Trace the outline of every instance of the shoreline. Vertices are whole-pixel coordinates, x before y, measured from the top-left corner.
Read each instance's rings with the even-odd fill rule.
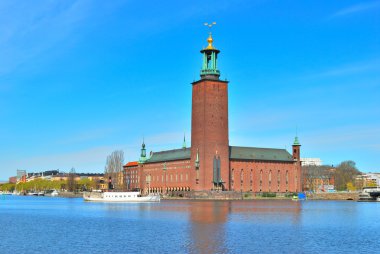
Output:
[[[161,200],[193,200],[198,201],[202,200],[207,201],[220,201],[243,200],[292,200],[292,196],[285,196],[282,192],[279,196],[271,197],[263,197],[263,194],[253,193],[229,192],[195,192],[191,193],[185,193],[188,195],[184,195],[184,193],[172,193],[172,195],[165,195],[161,196]],[[359,192],[336,192],[334,193],[317,193],[307,194],[307,200],[321,200],[344,201],[359,201]],[[82,198],[83,192],[74,193],[72,192],[61,192],[55,197],[66,198]],[[44,197],[52,197],[47,195]]]

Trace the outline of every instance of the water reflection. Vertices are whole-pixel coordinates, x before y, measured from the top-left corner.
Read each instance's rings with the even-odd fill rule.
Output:
[[[228,217],[231,211],[231,202],[204,201],[206,202],[192,202],[189,212],[190,224],[190,230],[189,234],[190,238],[188,249],[188,253],[224,253],[228,252],[225,243],[226,234],[225,225],[228,219]]]
[[[227,253],[231,251],[228,245],[228,240],[226,236],[229,234],[228,227],[230,221],[239,221],[246,225],[253,225],[288,224],[296,225],[300,223],[302,206],[302,202],[282,201],[255,200],[257,201],[239,201],[221,202],[215,201],[191,202],[189,208],[189,226],[190,224],[189,234],[190,240],[186,250],[191,253]]]

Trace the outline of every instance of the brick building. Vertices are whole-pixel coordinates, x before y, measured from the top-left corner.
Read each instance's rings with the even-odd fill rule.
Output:
[[[192,83],[192,111],[191,134],[191,147],[186,147],[185,138],[181,149],[153,152],[147,158],[145,146],[143,142],[139,161],[127,163],[124,167],[126,180],[128,189],[141,189],[145,192],[157,192],[164,193],[172,191],[190,191],[223,190],[262,192],[294,192],[301,191],[301,174],[300,145],[296,136],[292,148],[292,154],[283,149],[229,146],[228,116],[228,81],[219,80],[220,74],[217,63],[217,58],[220,51],[213,46],[213,40],[211,33],[207,40],[208,46],[200,51],[203,58],[203,63],[199,80]]]

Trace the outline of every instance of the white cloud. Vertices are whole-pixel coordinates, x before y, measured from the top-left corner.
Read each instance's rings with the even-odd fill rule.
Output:
[[[305,79],[324,78],[333,77],[346,76],[358,74],[368,72],[380,72],[380,59],[375,59],[366,61],[347,64],[341,66],[335,67],[333,67],[329,69],[322,70],[318,72],[308,75],[301,77],[301,79]]]
[[[334,18],[341,17],[354,14],[359,12],[363,12],[368,10],[380,7],[380,1],[373,1],[375,2],[371,2],[363,3],[351,6],[340,10],[330,16],[330,18]]]

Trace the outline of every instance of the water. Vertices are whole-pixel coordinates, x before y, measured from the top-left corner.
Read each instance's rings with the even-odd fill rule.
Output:
[[[313,201],[299,202],[280,200],[233,201],[229,202],[213,201],[163,201],[159,203],[124,204],[106,203],[87,203],[80,199],[67,199],[63,198],[2,196],[0,200],[0,253],[210,253],[379,253],[380,249],[380,203],[363,203],[348,201]]]

